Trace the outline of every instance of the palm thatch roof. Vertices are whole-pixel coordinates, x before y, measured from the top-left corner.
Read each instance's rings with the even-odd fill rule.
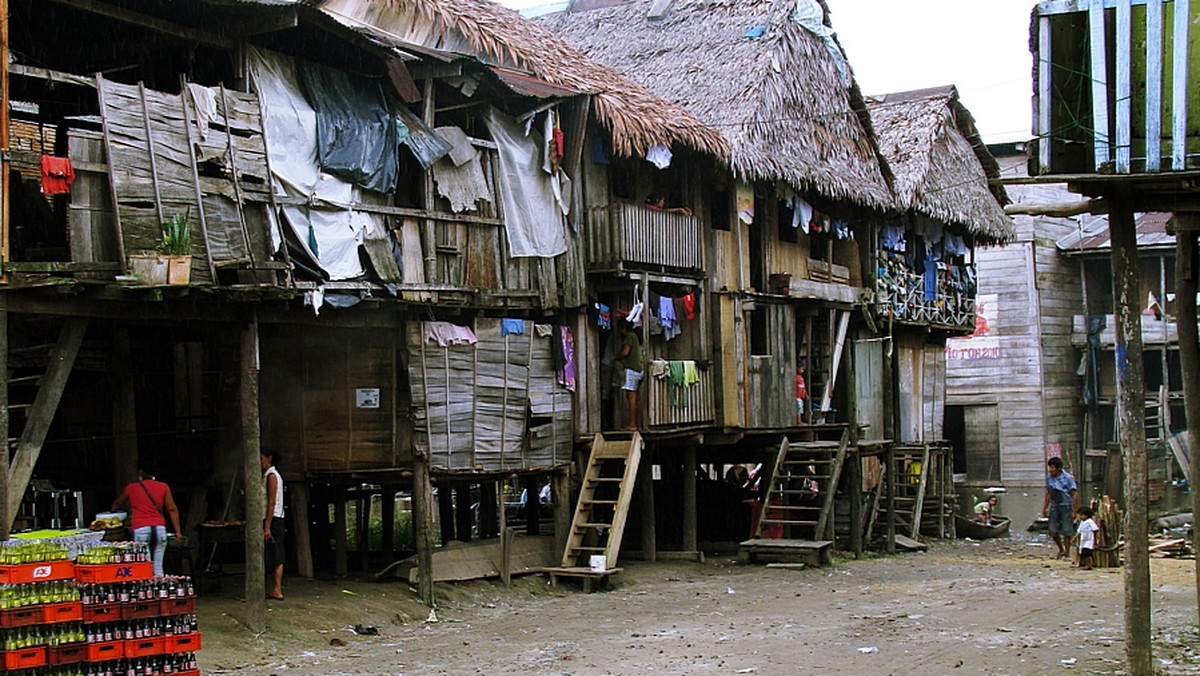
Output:
[[[545,15],[537,20],[593,58],[624,73],[666,99],[678,103],[724,135],[732,147],[731,165],[742,179],[784,181],[797,189],[884,210],[895,205],[880,161],[860,93],[843,61],[841,70],[831,48],[844,58],[839,45],[828,43],[791,19],[797,0],[675,0],[662,18],[648,18],[654,0],[629,0],[619,5]]]
[[[880,148],[894,174],[893,188],[902,209],[911,210],[950,224],[958,225],[985,242],[1009,241],[1015,236],[1011,219],[1003,212],[1003,205],[1010,201],[1002,185],[989,185],[989,178],[1000,177],[999,165],[981,140],[971,115],[961,103],[955,86],[949,86],[866,98]]]
[[[611,132],[614,152],[627,156],[640,155],[656,144],[682,144],[727,161],[729,146],[722,136],[677,105],[667,102],[613,69],[592,60],[545,29],[509,9],[485,0],[321,0],[317,8],[342,23],[355,28],[369,28],[376,38],[383,34],[400,49],[410,46],[469,56],[487,64],[524,70],[549,83],[591,96],[596,117]]]

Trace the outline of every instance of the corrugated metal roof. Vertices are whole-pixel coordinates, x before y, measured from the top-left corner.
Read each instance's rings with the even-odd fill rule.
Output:
[[[1056,242],[1058,248],[1065,254],[1084,254],[1111,250],[1111,237],[1106,216],[1085,217],[1077,231],[1063,237]],[[1137,248],[1166,248],[1175,246],[1175,237],[1167,232],[1167,225],[1172,215],[1169,213],[1156,212],[1140,214],[1136,217],[1137,231]]]
[[[490,70],[507,86],[517,94],[542,99],[554,97],[570,97],[580,94],[580,92],[552,84],[533,75],[497,66],[490,66]]]

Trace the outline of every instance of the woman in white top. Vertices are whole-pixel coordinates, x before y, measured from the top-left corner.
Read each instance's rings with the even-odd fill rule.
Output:
[[[267,498],[267,506],[263,529],[265,548],[266,569],[273,578],[273,587],[267,591],[266,598],[270,600],[283,600],[281,588],[285,556],[284,545],[285,528],[283,499],[284,489],[282,477],[274,465],[276,453],[270,451],[260,451],[260,458]]]

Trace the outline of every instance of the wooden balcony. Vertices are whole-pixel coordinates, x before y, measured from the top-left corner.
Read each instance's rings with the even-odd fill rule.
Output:
[[[701,222],[699,217],[650,209],[640,205],[628,203],[615,203],[589,211],[588,228],[589,265],[592,269],[609,270],[625,267],[642,268],[666,268],[684,271],[696,271],[704,268]]]
[[[716,420],[715,399],[714,393],[718,382],[718,375],[715,370],[699,371],[700,382],[682,388],[672,385],[669,378],[660,379],[653,377],[647,371],[647,382],[648,399],[647,404],[648,426],[652,428],[673,425],[685,425],[695,423],[708,423]],[[671,389],[675,389],[675,404],[672,404]]]

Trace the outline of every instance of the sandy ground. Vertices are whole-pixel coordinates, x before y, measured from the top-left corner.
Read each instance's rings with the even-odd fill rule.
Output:
[[[427,622],[428,610],[415,601],[415,592],[403,583],[286,581],[286,601],[269,605],[269,631],[255,638],[239,622],[244,610],[233,589],[202,598],[199,610],[204,646],[199,658],[204,674],[801,674],[1123,674],[1122,570],[1081,571],[1049,558],[1054,548],[1041,536],[1019,536],[1000,540],[934,542],[928,552],[835,561],[831,567],[801,570],[771,569],[738,561],[735,556],[710,557],[706,563],[628,563],[607,591],[584,595],[577,585],[551,589],[542,575],[522,577],[508,587],[489,581],[438,586],[437,623]],[[1152,559],[1154,658],[1161,674],[1200,674],[1193,560]],[[376,627],[377,636],[355,634],[353,625]],[[240,579],[231,578],[226,587],[240,586]]]

